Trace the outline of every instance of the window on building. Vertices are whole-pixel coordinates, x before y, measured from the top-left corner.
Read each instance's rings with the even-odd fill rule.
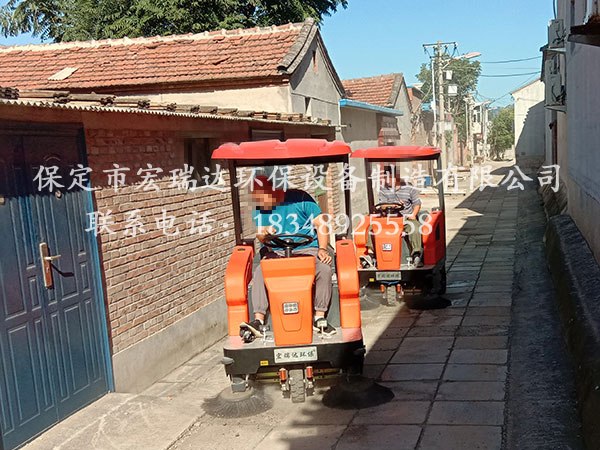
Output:
[[[193,168],[189,185],[189,188],[203,187],[218,184],[222,184],[223,181],[218,172],[217,163],[211,159],[212,150],[218,146],[217,140],[208,138],[186,138],[184,141],[184,161],[190,168]]]
[[[284,140],[284,132],[281,130],[269,130],[251,129],[251,137],[252,141],[273,140]]]
[[[262,130],[254,129],[251,131],[252,141],[271,140],[284,140],[284,132],[281,130]],[[265,175],[269,177],[275,177],[275,179],[287,176],[287,167],[264,166],[262,167],[256,167],[256,175]]]
[[[312,52],[312,57],[313,67],[314,73],[318,73],[318,63],[317,52],[315,51]]]
[[[305,115],[310,115],[311,102],[311,98],[309,97],[305,97]]]

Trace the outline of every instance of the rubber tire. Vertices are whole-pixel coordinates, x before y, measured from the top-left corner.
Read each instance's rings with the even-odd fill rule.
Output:
[[[445,270],[445,264],[439,267],[434,273],[433,280],[432,293],[439,295],[443,295],[446,291],[447,279],[446,268]]]
[[[301,403],[305,402],[306,394],[304,379],[304,373],[303,369],[291,369],[289,372],[290,394],[291,399],[293,403]]]

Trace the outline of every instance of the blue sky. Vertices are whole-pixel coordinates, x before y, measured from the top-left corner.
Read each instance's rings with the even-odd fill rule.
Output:
[[[403,72],[408,83],[416,82],[416,76],[422,63],[430,61],[421,45],[439,41],[456,41],[459,45],[458,53],[481,52],[480,62],[511,60],[540,56],[539,48],[547,41],[547,23],[553,17],[552,0],[349,0],[347,9],[341,9],[330,17],[326,17],[321,30],[329,53],[341,78],[352,78],[396,72]],[[494,106],[502,106],[513,102],[508,92],[533,79],[535,74],[517,77],[499,78],[481,78],[478,86],[479,100],[503,97],[495,102]],[[533,72],[540,69],[541,59],[509,64],[482,64],[484,75],[512,74]],[[0,45],[24,44],[40,41],[28,35],[13,38],[0,38]]]
[[[509,60],[542,56],[538,49],[547,42],[547,22],[553,18],[552,0],[349,0],[347,9],[325,18],[322,28],[322,32],[326,46],[340,77],[344,79],[376,75],[393,72],[403,72],[408,83],[415,82],[421,64],[430,61],[421,45],[428,43],[456,41],[459,45],[458,53],[481,52],[480,62]],[[501,78],[480,78],[478,89],[482,99],[495,99],[534,79],[535,75]],[[482,75],[512,74],[533,72],[541,68],[541,58],[535,60],[509,64],[482,64]],[[495,102],[495,107],[512,103],[512,98],[508,95]]]

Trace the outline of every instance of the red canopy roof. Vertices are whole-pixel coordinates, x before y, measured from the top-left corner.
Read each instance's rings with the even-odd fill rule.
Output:
[[[436,159],[441,152],[440,148],[425,146],[384,146],[380,147],[377,147],[355,150],[350,157],[357,158],[361,158],[377,160],[384,160],[401,159],[405,160],[430,159]]]
[[[248,142],[244,142],[240,144],[228,143],[222,145],[213,152],[212,159],[218,159],[253,160],[273,160],[314,158],[346,155],[350,153],[350,147],[343,142],[339,141],[330,142],[323,139],[310,139],[290,139],[286,141],[272,140]]]

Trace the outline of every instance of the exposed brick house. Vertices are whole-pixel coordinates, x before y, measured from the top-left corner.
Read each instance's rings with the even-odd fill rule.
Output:
[[[336,128],[328,124],[307,122],[299,116],[283,117],[279,114],[254,114],[223,110],[210,114],[168,111],[156,104],[144,104],[145,109],[117,106],[101,106],[100,101],[78,101],[73,93],[68,104],[60,104],[60,98],[0,100],[0,228],[3,234],[16,237],[0,250],[0,343],[6,351],[0,359],[10,396],[1,396],[5,445],[26,441],[57,419],[52,406],[68,400],[71,409],[61,409],[58,420],[112,388],[128,392],[138,392],[225,334],[226,320],[223,286],[224,270],[235,241],[226,233],[233,221],[227,184],[190,189],[173,186],[171,170],[183,168],[194,148],[211,149],[224,142],[249,140],[257,133],[280,133],[283,139],[319,135],[333,140]],[[36,190],[34,176],[39,165],[60,166],[64,188]],[[91,167],[91,185],[99,189],[90,194],[80,189],[68,189],[68,170],[80,163]],[[105,213],[111,209],[113,234],[84,232],[93,210]],[[38,247],[42,239],[47,242],[50,256],[61,254],[51,268],[53,287],[46,288]],[[207,210],[215,220],[212,233],[191,232],[191,221]],[[115,165],[129,168],[124,184],[116,190],[104,170],[114,169]],[[160,190],[151,189],[136,172],[150,164],[163,170],[152,181]],[[125,236],[128,215],[135,209],[146,232]],[[50,375],[51,369],[36,362],[62,359],[74,361],[74,370],[58,365],[58,376]],[[164,234],[157,221],[164,211],[175,219],[168,233],[179,227],[179,235]],[[16,413],[20,404],[44,404],[39,410]],[[54,383],[66,383],[49,391],[39,388]],[[66,398],[53,399],[52,394],[58,395],[67,388]],[[49,350],[37,346],[36,342],[49,343]],[[18,334],[21,329],[31,330],[26,334]],[[36,397],[19,399],[20,394]],[[13,363],[32,362],[32,366]]]

